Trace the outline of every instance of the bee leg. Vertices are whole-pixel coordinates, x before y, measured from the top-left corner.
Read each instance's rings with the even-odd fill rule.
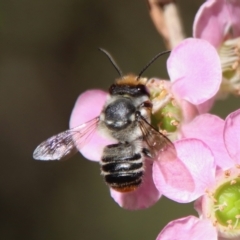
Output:
[[[146,157],[152,158],[152,156],[149,150],[150,149],[145,148],[144,147],[142,151],[143,153]]]

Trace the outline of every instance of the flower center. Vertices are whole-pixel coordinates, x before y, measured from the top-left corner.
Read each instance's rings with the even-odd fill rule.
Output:
[[[226,40],[223,44],[219,49],[219,53],[222,69],[223,76],[223,80],[221,88],[221,90],[231,92],[235,94],[240,95],[240,37],[238,37],[238,38]]]
[[[236,180],[232,180],[224,184],[217,189],[215,195],[216,202],[215,207],[216,211],[215,215],[218,222],[222,225],[226,227],[228,227],[232,229],[240,229],[240,180],[238,179]]]
[[[153,107],[151,119],[151,124],[161,132],[166,135],[168,135],[177,131],[179,125],[182,118],[181,110],[176,101],[170,92],[169,92],[167,84],[169,83],[168,81],[160,80],[156,80],[152,79],[152,80],[148,82],[147,86],[149,90],[150,94],[150,98],[153,105]]]
[[[223,171],[217,174],[215,186],[210,190],[209,189],[203,199],[203,214],[209,218],[217,229],[220,235],[221,236],[229,238],[230,237],[240,237],[240,171],[239,167],[236,167],[224,172]]]

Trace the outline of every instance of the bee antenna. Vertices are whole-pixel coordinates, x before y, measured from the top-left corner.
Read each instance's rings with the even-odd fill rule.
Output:
[[[101,48],[97,48],[106,55],[114,67],[117,71],[120,77],[123,77],[122,71],[120,69],[110,54],[111,53],[109,53],[105,50]]]
[[[139,80],[139,79],[141,76],[150,65],[161,56],[171,52],[172,51],[166,50],[168,51],[164,51],[159,53],[154,57],[153,57],[149,63],[144,67],[138,75],[137,79],[135,80]]]

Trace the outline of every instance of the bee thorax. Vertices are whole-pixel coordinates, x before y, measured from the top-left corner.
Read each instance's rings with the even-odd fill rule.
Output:
[[[107,127],[113,130],[120,130],[125,128],[133,122],[135,117],[135,113],[136,109],[131,100],[127,98],[119,98],[111,103],[105,108],[104,115],[104,121]]]

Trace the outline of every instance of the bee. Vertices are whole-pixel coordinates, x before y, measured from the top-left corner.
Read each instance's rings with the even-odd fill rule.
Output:
[[[101,173],[104,177],[106,183],[113,189],[122,193],[134,191],[140,186],[143,180],[144,170],[144,161],[147,157],[161,162],[161,155],[166,152],[169,158],[176,159],[176,151],[172,142],[164,135],[154,128],[151,124],[151,119],[152,105],[146,83],[146,79],[141,77],[142,73],[160,56],[170,51],[162,52],[155,56],[137,76],[133,75],[129,75],[123,76],[119,68],[109,53],[102,49],[100,49],[109,59],[118,72],[120,76],[109,88],[109,96],[99,116],[77,127],[67,130],[49,138],[38,146],[33,153],[33,158],[37,160],[58,160],[67,159],[78,151],[83,146],[88,143],[87,141],[94,131],[99,130],[105,134],[112,137],[118,143],[108,145],[104,148],[100,162]]]

